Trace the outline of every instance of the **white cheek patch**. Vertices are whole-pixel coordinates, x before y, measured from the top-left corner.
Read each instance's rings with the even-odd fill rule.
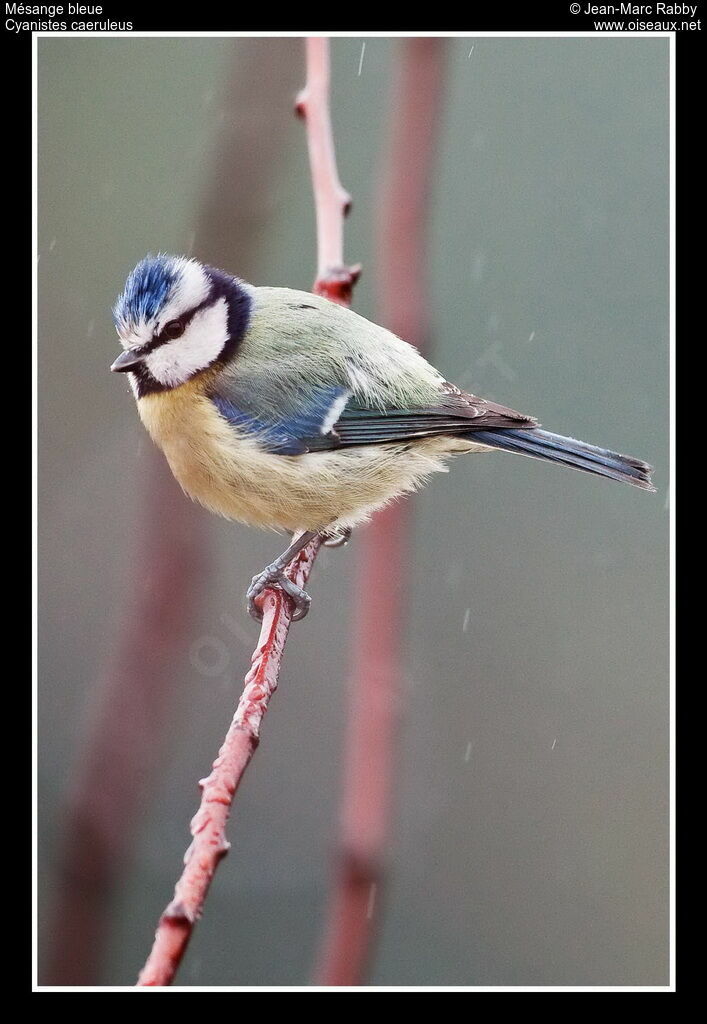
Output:
[[[173,387],[185,382],[198,372],[204,369],[217,359],[223,350],[228,339],[228,309],[226,299],[222,296],[216,303],[201,310],[193,317],[183,336],[170,342],[166,342],[158,347],[146,357],[145,364],[152,377],[160,383],[168,387]]]
[[[160,312],[158,322],[152,325],[155,333],[159,333],[166,323],[179,317],[198,306],[209,296],[210,282],[202,266],[193,260],[182,259],[175,262],[175,270],[178,277],[177,283],[170,294],[169,301]]]

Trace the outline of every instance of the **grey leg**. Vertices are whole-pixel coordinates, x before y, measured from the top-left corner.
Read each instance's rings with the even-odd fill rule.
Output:
[[[286,550],[260,573],[253,577],[251,584],[247,592],[247,604],[250,615],[258,621],[262,619],[262,613],[256,605],[255,600],[265,590],[274,586],[278,587],[291,598],[295,606],[295,611],[292,617],[292,621],[298,621],[304,618],[308,611],[311,600],[308,594],[289,579],[285,574],[285,570],[299,552],[317,536],[317,532],[305,532],[294,540]]]

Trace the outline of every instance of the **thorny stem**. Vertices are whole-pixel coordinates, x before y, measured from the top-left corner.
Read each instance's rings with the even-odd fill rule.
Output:
[[[277,686],[284,647],[292,618],[292,602],[278,589],[267,589],[262,598],[263,619],[259,641],[234,718],[208,778],[202,781],[201,805],[191,824],[192,842],[185,856],[185,868],[175,888],[174,897],[160,918],[152,950],[138,980],[138,986],[167,986],[174,979],[197,920],[201,916],[208,890],[220,860],[229,849],[225,828],[235,794],[259,741],[260,725]],[[318,261],[314,291],[347,306],[361,268],[343,266],[343,220],[351,201],[340,184],[337,174],[329,110],[329,43],[327,39],[307,39],[307,81],[295,108],[306,120],[317,219]],[[287,574],[299,587],[305,586],[323,538],[317,537],[292,561]]]
[[[208,891],[219,862],[229,849],[225,829],[235,794],[259,741],[260,727],[272,696],[277,688],[282,657],[292,617],[292,603],[279,588],[265,591],[262,602],[263,618],[260,636],[237,708],[225,739],[208,777],[200,782],[202,793],[200,806],[191,823],[192,842],[185,855],[184,869],[175,889],[173,898],[160,918],[151,952],[138,980],[138,986],[168,986],[173,980],[197,921],[201,916]],[[306,583],[321,542],[317,536],[295,559],[288,570],[289,577],[301,588]]]
[[[342,186],[338,176],[329,105],[330,63],[328,38],[317,37],[306,39],[307,82],[296,101],[295,111],[305,120],[316,214],[317,234],[317,273],[313,291],[341,304],[350,305],[353,288],[361,273],[360,265],[348,266],[344,264],[343,246],[344,220],[351,207],[351,197]]]

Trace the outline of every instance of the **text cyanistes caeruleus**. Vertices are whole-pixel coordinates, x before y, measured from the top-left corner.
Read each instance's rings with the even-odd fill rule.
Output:
[[[318,532],[330,538],[343,535],[388,501],[415,489],[454,454],[500,449],[556,463],[651,490],[650,467],[644,462],[539,429],[536,419],[464,392],[448,382],[409,344],[350,310],[312,294],[285,288],[255,287],[193,259],[160,255],[143,259],[131,273],[113,311],[123,350],[110,369],[128,373],[141,418],[186,493],[209,509],[227,518],[298,534],[285,552],[253,580],[247,596],[252,615],[260,616],[254,601],[267,586],[280,586],[294,599],[296,619],[306,615],[310,599],[283,574],[290,561]]]

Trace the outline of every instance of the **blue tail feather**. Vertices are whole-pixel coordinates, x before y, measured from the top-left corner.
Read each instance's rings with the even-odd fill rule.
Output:
[[[646,490],[655,491],[650,478],[652,467],[642,461],[568,437],[564,437],[538,428],[520,429],[479,430],[469,434],[474,440],[491,447],[524,455],[541,460],[554,462],[589,473],[628,483]]]

